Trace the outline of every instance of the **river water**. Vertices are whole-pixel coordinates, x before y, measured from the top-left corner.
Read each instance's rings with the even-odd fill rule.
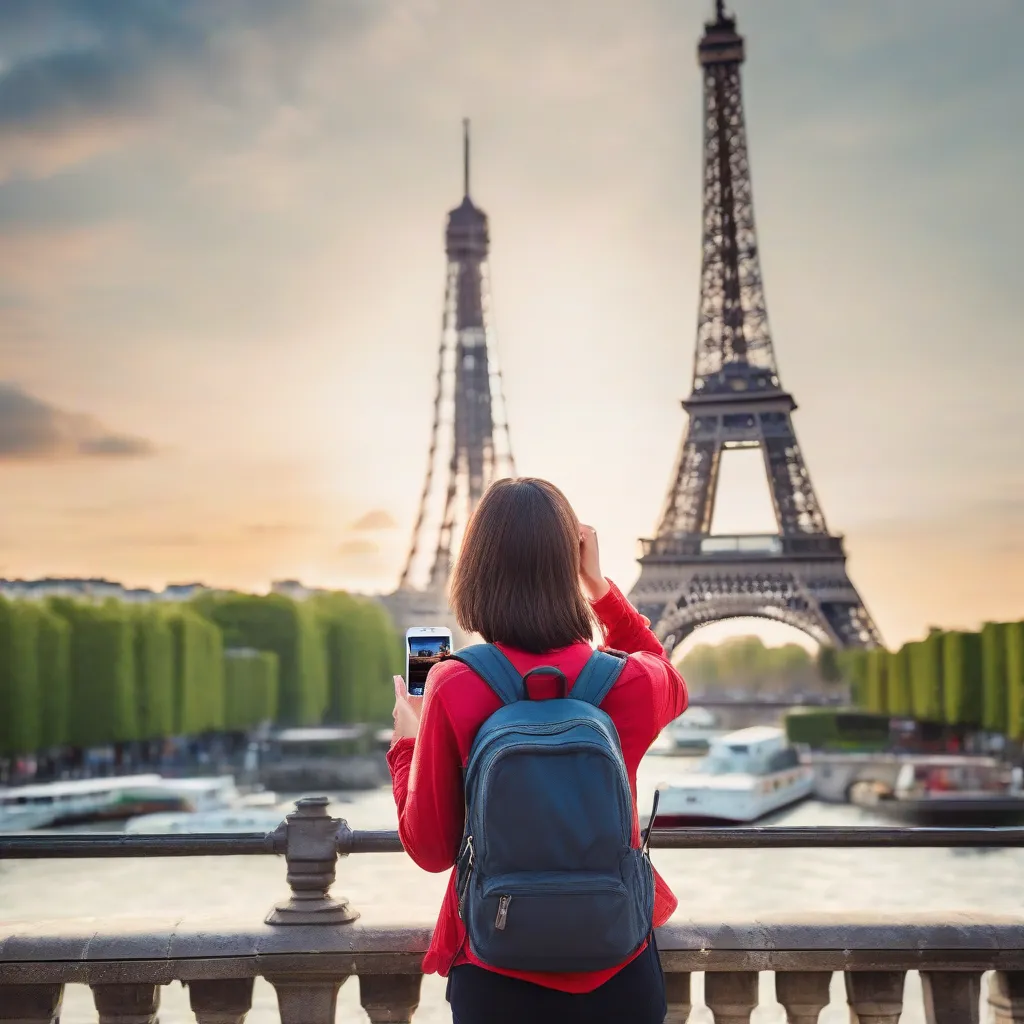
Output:
[[[680,899],[679,915],[698,918],[795,912],[892,911],[924,912],[961,911],[1012,913],[1024,906],[1024,850],[981,851],[820,849],[816,850],[714,851],[654,850],[653,861]],[[156,916],[240,916],[259,922],[273,902],[287,897],[283,858],[257,857],[0,862],[0,921],[32,921],[73,917]],[[425,874],[401,854],[356,855],[339,862],[335,894],[348,896],[356,907],[374,907],[374,920],[432,922],[441,900],[447,876]],[[396,828],[396,813],[389,789],[341,798],[331,809],[355,828]],[[805,802],[773,823],[793,825],[876,825],[887,824],[856,808]],[[645,814],[656,786],[690,769],[687,760],[649,755],[639,769],[638,798]],[[450,1022],[443,980],[426,976],[416,1024]],[[84,986],[67,987],[62,1024],[84,1024],[97,1020],[90,993]],[[178,983],[162,990],[162,1024],[192,1022],[186,992]],[[257,979],[250,1024],[271,1024],[279,1019],[273,988]],[[338,1022],[367,1021],[358,1001],[358,983],[352,978],[340,989]],[[772,1004],[772,976],[762,978],[762,1005],[754,1015],[754,1024],[778,1024],[785,1019],[780,1006]],[[848,1024],[841,975],[833,979],[833,1003],[821,1017],[821,1024]],[[908,975],[904,1023],[923,1023],[919,979]],[[696,1004],[690,1024],[711,1024],[710,1012]],[[694,1002],[700,1004],[700,978]]]

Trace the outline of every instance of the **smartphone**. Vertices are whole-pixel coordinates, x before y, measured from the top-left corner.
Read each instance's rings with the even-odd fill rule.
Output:
[[[449,628],[438,626],[410,627],[406,632],[406,668],[405,677],[408,693],[412,696],[423,696],[427,673],[434,664],[451,656],[452,634]]]

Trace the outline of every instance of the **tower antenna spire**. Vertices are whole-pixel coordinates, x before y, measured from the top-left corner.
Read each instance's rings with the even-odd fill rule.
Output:
[[[716,17],[718,21],[722,21],[725,17],[724,0],[716,0]]]
[[[470,192],[470,155],[469,118],[464,118],[463,123],[464,189],[464,196],[469,198]]]

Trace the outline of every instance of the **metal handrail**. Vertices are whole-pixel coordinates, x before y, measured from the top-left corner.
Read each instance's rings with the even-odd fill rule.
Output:
[[[1024,827],[976,828],[854,827],[728,827],[660,829],[653,830],[650,846],[663,849],[924,848],[1024,848]],[[183,835],[14,833],[0,836],[0,859],[47,859],[208,856],[285,854],[288,834],[283,826],[271,833],[214,833]],[[400,852],[404,849],[397,831],[352,830],[343,820],[336,831],[337,854]]]

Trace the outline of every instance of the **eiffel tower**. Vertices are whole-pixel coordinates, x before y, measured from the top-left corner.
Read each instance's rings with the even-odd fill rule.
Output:
[[[781,384],[768,323],[756,235],[740,78],[745,46],[721,0],[717,0],[715,21],[707,23],[697,51],[704,82],[703,258],[692,392],[682,404],[689,421],[654,539],[641,539],[640,576],[630,596],[634,604],[651,620],[667,652],[703,623],[741,616],[769,618],[795,626],[820,642],[841,648],[878,646],[880,635],[846,571],[843,538],[829,532],[790,418],[797,404]],[[777,535],[712,535],[711,522],[723,450],[754,447],[762,452],[778,530]]]
[[[515,474],[491,312],[488,264],[489,234],[487,215],[470,199],[470,154],[468,121],[463,122],[464,197],[459,205],[448,214],[445,241],[447,262],[446,287],[434,398],[434,412],[427,471],[414,530],[397,592],[384,600],[399,626],[447,624],[455,628],[448,611],[446,592],[452,561],[468,519],[491,481]]]

